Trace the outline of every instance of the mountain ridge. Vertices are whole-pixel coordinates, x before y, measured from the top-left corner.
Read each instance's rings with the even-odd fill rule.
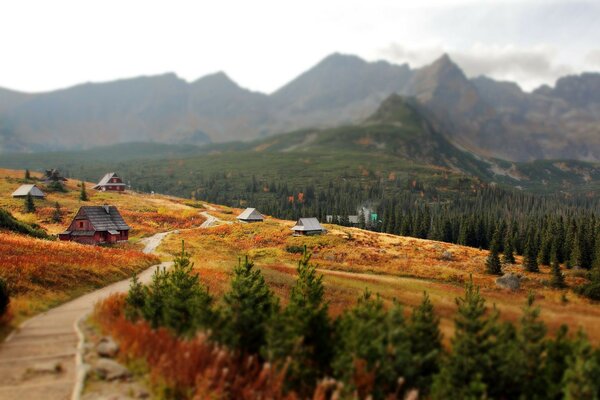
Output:
[[[458,146],[486,157],[497,157],[515,161],[561,158],[595,161],[600,159],[600,81],[600,74],[589,73],[561,78],[554,87],[541,87],[528,94],[517,85],[484,77],[468,78],[446,53],[429,65],[416,69],[383,61],[368,62],[356,56],[334,53],[269,95],[243,88],[221,71],[188,82],[171,73],[154,76],[146,76],[101,83],[87,83],[56,91],[32,94],[0,89],[0,152],[81,149],[114,143],[138,141],[200,144],[214,142],[245,141],[299,129],[332,127],[358,123],[368,117],[391,93],[413,96],[436,117],[436,127]]]

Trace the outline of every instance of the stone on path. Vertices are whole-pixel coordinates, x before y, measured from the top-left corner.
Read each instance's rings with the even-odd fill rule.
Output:
[[[112,338],[108,337],[103,337],[100,341],[96,347],[96,351],[99,356],[103,357],[114,358],[117,354],[119,350],[119,346]]]
[[[110,381],[115,380],[127,379],[132,375],[130,371],[124,366],[120,364],[113,360],[105,358],[100,358],[95,365],[94,370],[98,376],[102,379]]]

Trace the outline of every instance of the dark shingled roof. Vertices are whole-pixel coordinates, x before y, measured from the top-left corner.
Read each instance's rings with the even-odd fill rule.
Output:
[[[92,224],[96,231],[111,231],[109,230],[118,231],[129,230],[130,228],[126,223],[115,206],[82,206],[78,214],[87,216],[91,224]]]

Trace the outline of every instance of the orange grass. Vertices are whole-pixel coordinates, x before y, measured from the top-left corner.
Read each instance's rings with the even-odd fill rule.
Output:
[[[11,307],[14,314],[20,319],[90,289],[103,286],[111,282],[126,278],[136,272],[159,262],[156,256],[144,254],[138,251],[118,248],[110,248],[82,245],[76,243],[41,240],[15,234],[0,232],[0,274],[8,283],[12,298]]]
[[[255,357],[239,357],[226,349],[208,341],[207,336],[202,333],[191,339],[179,339],[164,328],[154,330],[145,322],[140,321],[136,323],[126,320],[123,314],[125,296],[121,294],[112,296],[97,305],[94,316],[103,331],[119,342],[121,357],[126,361],[143,360],[150,370],[150,378],[155,387],[162,388],[164,397],[177,398],[212,399],[229,399],[252,400],[256,399],[293,400],[298,398],[292,393],[283,394],[284,371],[277,371],[268,364],[260,364]]]
[[[481,287],[490,307],[496,305],[505,320],[518,321],[529,290],[534,290],[542,311],[541,316],[553,332],[563,323],[570,325],[572,332],[582,327],[594,342],[600,344],[600,307],[568,291],[551,289],[544,283],[552,278],[549,267],[542,266],[539,274],[524,272],[519,256],[517,264],[507,269],[523,276],[522,288],[515,292],[498,288],[495,283],[496,276],[485,274],[486,251],[445,243],[390,235],[326,224],[329,231],[327,235],[310,237],[293,237],[289,229],[294,222],[268,218],[264,223],[223,225],[203,230],[190,230],[166,239],[161,249],[173,255],[179,251],[182,238],[186,243],[186,247],[193,256],[196,270],[213,293],[220,294],[228,288],[231,271],[240,256],[249,255],[263,272],[266,280],[284,304],[294,281],[295,269],[300,255],[288,253],[285,249],[289,246],[306,246],[313,254],[312,260],[325,277],[326,298],[330,303],[330,311],[334,316],[355,303],[356,298],[366,288],[379,293],[389,303],[395,298],[410,307],[418,305],[425,290],[429,293],[441,319],[441,326],[446,338],[451,335],[456,307],[454,299],[462,295],[464,282],[472,276],[475,283]],[[569,286],[579,285],[584,280],[564,270]],[[443,260],[442,254],[447,251],[452,254],[452,261]],[[218,205],[211,215],[222,216]],[[238,210],[233,210],[234,217]]]

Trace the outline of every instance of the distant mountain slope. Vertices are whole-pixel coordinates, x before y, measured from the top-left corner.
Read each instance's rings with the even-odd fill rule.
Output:
[[[443,133],[450,142],[485,157],[495,157],[516,161],[528,161],[538,159],[568,159],[600,161],[600,74],[589,73],[561,78],[554,88],[544,86],[531,93],[524,92],[514,83],[497,81],[484,77],[469,79],[447,55],[419,69],[382,62],[367,62],[352,55],[332,54],[271,95],[249,91],[240,87],[223,73],[216,73],[188,83],[171,74],[83,85],[47,93],[26,94],[0,89],[0,152],[75,149],[130,142],[188,143],[197,144],[247,141],[293,130],[325,128],[359,123],[375,111],[381,102],[391,94],[415,97],[434,117],[435,129]]]
[[[202,181],[206,185],[220,185],[225,180],[233,182],[232,190],[243,190],[254,175],[268,181],[284,182],[301,186],[313,182],[325,183],[342,179],[350,184],[381,182],[395,190],[411,181],[426,182],[437,190],[467,190],[484,182],[490,184],[494,183],[539,192],[562,192],[592,194],[600,192],[600,165],[581,161],[549,160],[530,162],[513,162],[495,158],[482,158],[456,146],[448,138],[448,133],[438,129],[439,124],[432,112],[415,99],[392,95],[368,118],[359,123],[334,128],[306,129],[248,142],[234,142],[197,146],[141,143],[113,145],[80,151],[27,154],[8,154],[0,157],[0,167],[40,170],[57,166],[69,176],[96,181],[106,172],[116,170],[138,189],[161,191],[188,197]]]

